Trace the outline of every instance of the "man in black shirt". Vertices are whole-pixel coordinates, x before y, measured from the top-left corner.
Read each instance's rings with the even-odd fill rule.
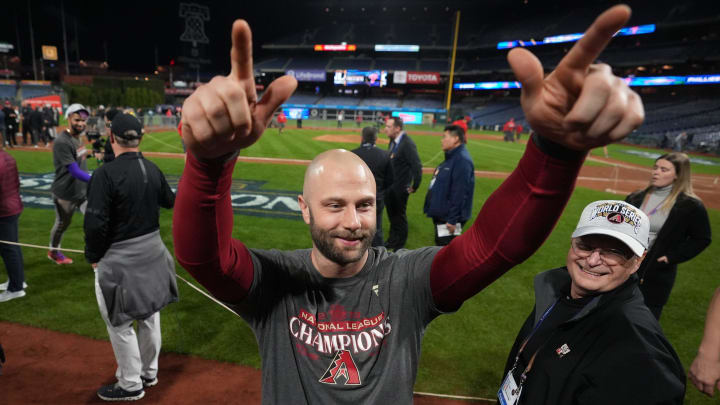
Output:
[[[159,207],[173,208],[175,197],[159,168],[143,157],[138,148],[142,135],[142,126],[134,116],[119,113],[112,121],[109,140],[115,152],[116,160],[99,167],[93,174],[88,187],[88,202],[85,219],[85,256],[95,269],[95,284],[96,296],[102,317],[106,324],[118,365],[117,383],[101,387],[97,393],[100,398],[109,401],[134,400],[144,397],[144,388],[157,384],[158,360],[161,342],[159,311],[168,304],[178,300],[173,259],[161,239],[159,229]],[[137,321],[137,334],[132,326]]]
[[[398,117],[391,117],[386,122],[385,130],[386,134],[391,141],[388,149],[393,168],[395,181],[386,193],[386,203],[390,226],[389,235],[386,244],[387,249],[398,250],[405,246],[408,235],[408,224],[406,212],[409,195],[418,191],[422,178],[422,166],[415,143],[403,129],[403,120]]]
[[[5,115],[6,138],[9,143],[9,147],[17,146],[16,136],[19,126],[18,113],[9,101],[6,100],[4,104],[3,111]]]
[[[34,148],[38,148],[38,140],[43,139],[42,135],[45,128],[42,111],[39,106],[32,110],[29,121],[30,127],[33,146]],[[45,147],[49,143],[45,142]]]
[[[377,129],[372,127],[365,127],[362,131],[361,147],[353,150],[367,165],[370,169],[375,179],[376,185],[376,224],[377,230],[372,242],[372,246],[383,246],[383,241],[382,219],[384,204],[384,196],[386,191],[393,183],[393,171],[388,152],[377,148],[375,144],[377,139]]]

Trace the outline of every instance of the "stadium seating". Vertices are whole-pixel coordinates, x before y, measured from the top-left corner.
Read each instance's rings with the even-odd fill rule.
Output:
[[[22,85],[20,88],[22,94],[22,98],[24,99],[43,96],[54,94],[53,90],[51,86]]]
[[[328,70],[334,70],[341,69],[339,70],[350,69],[367,70],[372,69],[373,64],[373,60],[370,58],[332,58],[330,62],[327,67]]]
[[[400,107],[400,102],[399,98],[387,98],[369,97],[361,100],[358,105],[361,106],[367,106],[384,107],[393,108]]]
[[[282,57],[275,58],[267,59],[255,64],[254,69],[261,71],[276,71],[280,72],[284,71],[286,67],[290,61],[290,58]]]
[[[355,106],[359,104],[361,100],[359,97],[343,97],[331,96],[327,96],[318,100],[316,104],[331,105],[340,105]]]
[[[9,85],[3,84],[1,85],[0,86],[0,100],[9,99],[14,99],[16,96],[17,87],[14,85]]]
[[[375,60],[374,69],[383,70],[397,70],[414,71],[419,70],[418,64],[419,64],[418,59],[412,59],[408,58],[404,59],[377,58]]]

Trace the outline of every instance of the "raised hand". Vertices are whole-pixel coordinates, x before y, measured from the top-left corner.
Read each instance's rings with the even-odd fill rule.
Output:
[[[267,126],[275,110],[290,97],[298,83],[293,77],[285,76],[278,78],[269,85],[261,100],[257,101],[253,69],[251,29],[245,20],[236,20],[232,26],[231,71],[228,76],[216,76],[209,83],[198,88],[183,104],[182,133],[186,146],[195,156],[203,158],[215,158],[248,147],[257,141]]]
[[[630,7],[620,5],[611,8],[600,15],[562,60],[551,74],[545,77],[541,63],[533,54],[523,48],[515,48],[508,55],[508,61],[517,79],[522,85],[521,103],[527,120],[536,133],[574,150],[587,150],[622,139],[641,124],[644,118],[644,109],[639,96],[629,88],[623,80],[613,75],[609,65],[593,63],[615,34],[630,18]]]

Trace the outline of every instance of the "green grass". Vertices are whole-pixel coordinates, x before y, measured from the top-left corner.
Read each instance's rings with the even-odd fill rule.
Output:
[[[456,314],[441,317],[431,324],[425,336],[416,390],[493,398],[497,391],[507,354],[517,332],[533,305],[532,278],[538,273],[564,264],[570,237],[580,211],[588,201],[619,196],[578,187],[573,195],[556,229],[537,253],[465,304]],[[93,272],[80,254],[70,254],[76,264],[59,267],[47,260],[45,250],[23,249],[27,282],[30,286],[26,298],[0,304],[0,320],[16,322],[107,340],[107,333],[98,312],[93,289]],[[254,336],[244,322],[180,282],[180,302],[169,306],[162,312],[163,350],[259,367],[260,361]],[[669,339],[676,349],[686,369],[692,361],[701,338],[705,312],[714,288],[720,284],[720,249],[716,243],[690,262],[680,265],[677,282],[661,323]],[[311,245],[308,229],[302,221],[258,217],[236,216],[233,236],[242,240],[250,247],[288,249],[305,248]],[[310,159],[318,152],[339,146],[354,148],[354,144],[342,145],[311,140],[316,135],[333,132],[289,130],[280,135],[271,130],[261,140],[242,155]],[[233,178],[268,181],[264,188],[301,191],[304,167],[261,164],[238,163]],[[471,139],[468,146],[478,170],[511,171],[522,154],[522,145]],[[408,247],[413,248],[433,244],[433,234],[430,221],[422,215],[422,204],[429,180],[426,174],[419,192],[410,198],[408,209],[410,232]],[[53,210],[26,208],[20,218],[20,240],[26,243],[47,245],[54,216]],[[49,153],[12,151],[21,172],[52,172],[52,159]],[[176,132],[148,134],[141,147],[146,151],[181,151],[182,147]],[[439,136],[414,135],[423,162],[428,166],[438,165]],[[62,243],[65,247],[83,249],[82,216],[76,215]],[[475,213],[501,180],[477,179],[474,211]],[[183,159],[152,158],[166,174],[180,175]],[[171,212],[163,209],[160,222],[162,237],[172,252]],[[714,402],[698,394],[694,387],[688,386],[687,404],[709,404]],[[611,145],[610,157],[633,156],[622,153],[626,145]],[[709,210],[712,229],[720,227],[720,211]],[[190,276],[178,265],[177,273],[188,280]],[[387,216],[383,225],[387,233]]]

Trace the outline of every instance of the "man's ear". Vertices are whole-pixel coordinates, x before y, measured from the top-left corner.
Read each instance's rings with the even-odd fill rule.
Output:
[[[634,274],[639,268],[643,261],[646,257],[647,253],[647,250],[645,250],[645,251],[642,256],[641,256],[637,259],[632,271],[631,272],[630,274]]]
[[[298,196],[298,201],[302,214],[304,222],[309,225],[311,221],[310,220],[310,214],[309,207],[302,194],[301,194],[299,195]]]

